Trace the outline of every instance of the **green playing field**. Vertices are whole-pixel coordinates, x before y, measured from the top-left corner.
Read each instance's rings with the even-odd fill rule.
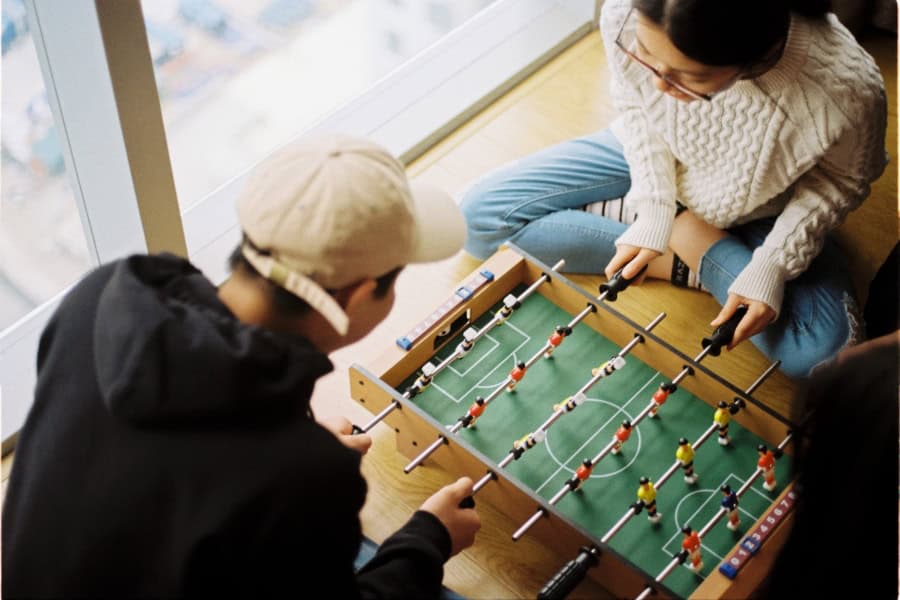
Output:
[[[656,419],[646,418],[636,427],[619,455],[606,454],[579,491],[566,495],[555,507],[600,539],[637,499],[638,479],[645,475],[655,482],[674,462],[678,439],[683,436],[693,442],[712,424],[713,408],[681,388],[667,399]],[[683,524],[700,530],[719,509],[722,495],[718,488],[726,483],[736,490],[755,471],[759,438],[732,421],[730,429],[731,447],[719,446],[715,434],[696,451],[694,466],[699,478],[696,484],[686,484],[680,469],[658,490],[657,503],[662,518],[659,524],[650,524],[645,512],[632,518],[609,544],[654,578],[681,548]],[[630,355],[625,366],[587,390],[588,401],[564,415],[549,429],[546,439],[506,467],[506,475],[515,478],[547,500],[559,491],[584,459],[596,456],[609,442],[624,418],[633,419],[650,401],[654,391],[668,378]],[[491,402],[475,425],[457,435],[497,463],[510,451],[513,442],[538,428],[553,413],[553,405],[573,394],[591,378],[591,369],[609,360],[620,348],[585,325],[577,325],[550,359],[542,358],[532,365],[513,393],[505,391]],[[518,361],[526,361],[542,347],[555,326],[567,324],[573,317],[535,293],[501,326],[494,327],[466,355],[435,376],[432,384],[413,401],[440,422],[450,426],[462,417],[477,396],[486,396],[504,381]],[[703,570],[698,574],[680,566],[663,583],[685,597],[716,567],[751,524],[764,512],[781,488],[772,493],[764,491],[761,478],[740,499],[741,525],[736,533],[726,529],[724,517],[702,540]],[[458,336],[432,358],[435,365],[454,351],[462,336]],[[479,329],[489,320],[498,306],[474,323]],[[402,391],[416,379],[417,373],[399,387]],[[780,483],[787,474],[776,471]],[[781,460],[777,468],[783,470],[788,466]]]

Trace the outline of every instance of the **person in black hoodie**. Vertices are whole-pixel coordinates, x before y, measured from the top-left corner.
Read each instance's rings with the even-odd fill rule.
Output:
[[[43,332],[38,352],[38,378],[33,406],[19,437],[2,518],[2,597],[303,597],[318,587],[334,598],[376,597],[421,598],[440,596],[444,561],[472,543],[480,522],[475,510],[458,506],[473,488],[465,477],[434,494],[357,574],[353,565],[362,538],[359,516],[367,491],[358,466],[371,439],[352,435],[338,423],[330,431],[315,421],[309,402],[316,380],[334,368],[325,354],[362,338],[390,312],[394,277],[405,264],[447,257],[460,248],[465,225],[451,197],[407,182],[402,165],[381,148],[362,139],[330,136],[280,150],[258,166],[237,203],[243,239],[232,260],[233,273],[218,289],[190,263],[173,255],[134,256],[97,268],[70,291]]]

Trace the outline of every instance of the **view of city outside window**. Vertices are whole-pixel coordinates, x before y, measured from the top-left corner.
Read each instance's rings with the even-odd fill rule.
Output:
[[[493,2],[489,0],[143,0],[142,4],[161,102],[179,202],[183,211],[334,110],[363,93],[367,88]]]
[[[2,18],[2,111],[0,115],[0,240],[0,332],[73,282],[90,267],[85,237],[75,200],[66,175],[60,140],[54,123],[22,0],[1,0],[0,7]]]
[[[371,85],[489,5],[495,0],[142,0],[142,6],[161,101],[180,206],[184,210],[329,113],[363,93]],[[0,332],[73,282],[91,267],[84,232],[66,172],[59,137],[55,128],[22,0],[2,0],[2,199],[0,203]]]

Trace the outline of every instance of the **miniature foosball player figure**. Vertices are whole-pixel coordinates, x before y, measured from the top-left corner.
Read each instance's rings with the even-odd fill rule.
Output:
[[[460,421],[464,427],[472,427],[477,419],[482,415],[486,407],[486,402],[484,398],[479,395],[468,409],[467,414],[460,418]]]
[[[728,431],[731,414],[729,410],[728,404],[724,399],[718,402],[718,407],[714,414],[713,419],[718,426],[718,443],[723,446],[728,446],[730,443],[730,439],[728,435]]]
[[[681,462],[682,468],[684,472],[684,479],[686,483],[691,484],[696,483],[698,476],[693,467],[694,455],[694,451],[692,446],[686,438],[683,437],[678,440],[678,447],[675,454],[677,460]]]
[[[728,484],[723,484],[720,489],[723,494],[721,502],[721,506],[726,509],[728,518],[727,526],[729,530],[736,531],[740,524],[740,520],[738,507],[739,503],[739,498],[736,492],[732,490]]]
[[[759,444],[758,449],[759,460],[757,464],[760,469],[762,469],[765,480],[763,487],[768,491],[774,491],[776,486],[775,475],[775,454],[763,444]]]
[[[665,402],[671,393],[675,392],[678,387],[669,382],[666,382],[661,384],[653,395],[652,400],[653,405],[647,415],[652,418],[656,418],[658,410]]]
[[[507,385],[507,389],[509,392],[513,392],[518,382],[522,380],[526,372],[526,363],[519,361],[515,368],[511,371],[509,376],[512,381]]]
[[[587,399],[586,395],[582,392],[577,392],[577,393],[569,397],[563,402],[553,405],[554,412],[562,410],[566,412],[570,412],[584,403]]]
[[[572,477],[566,483],[570,490],[574,491],[580,488],[581,484],[589,478],[594,466],[590,458],[583,460],[582,464],[577,469]]]
[[[502,325],[509,317],[512,313],[514,309],[518,308],[520,304],[515,296],[510,294],[505,297],[503,301],[503,305],[496,314],[497,320],[497,325]]]
[[[423,391],[431,384],[434,375],[436,371],[436,367],[430,362],[426,362],[422,368],[422,373],[417,379],[415,384],[419,392]]]
[[[565,326],[557,326],[553,334],[549,338],[550,347],[545,351],[544,355],[546,358],[550,358],[557,347],[561,345],[565,338],[572,333],[572,328]]]
[[[631,507],[635,510],[635,514],[639,514],[641,510],[645,508],[648,513],[648,520],[653,524],[659,523],[662,515],[657,511],[656,504],[656,492],[654,484],[646,476],[642,476],[639,481],[639,487],[637,491],[638,501]]]
[[[687,557],[690,562],[684,565],[689,569],[698,573],[703,567],[701,552],[701,540],[697,532],[693,531],[690,526],[685,525],[681,530],[685,536],[682,542],[682,549],[687,552]]]
[[[625,365],[625,361],[624,357],[616,355],[611,359],[595,368],[592,369],[591,374],[595,377],[602,373],[604,376],[608,376]]]
[[[467,328],[463,334],[463,341],[461,341],[457,347],[458,358],[461,358],[467,354],[471,350],[474,345],[474,341],[478,334],[478,332],[473,328]]]
[[[627,419],[622,421],[622,423],[613,436],[614,444],[610,451],[613,454],[619,454],[623,444],[629,439],[633,429],[631,421]]]

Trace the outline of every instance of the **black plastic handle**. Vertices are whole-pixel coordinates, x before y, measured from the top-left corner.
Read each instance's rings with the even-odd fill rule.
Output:
[[[724,323],[716,328],[709,337],[704,337],[701,342],[702,348],[711,347],[710,354],[714,356],[719,356],[722,347],[730,343],[733,337],[735,331],[739,323],[746,314],[748,309],[747,305],[740,305],[732,316]]]
[[[639,278],[648,269],[646,264],[633,279],[627,279],[622,275],[624,267],[616,272],[612,278],[599,286],[599,292],[607,294],[604,300],[611,302],[615,301],[619,293],[626,289],[632,283]]]
[[[357,435],[365,432],[362,428],[355,424],[353,424],[351,430],[351,435]]]
[[[598,564],[599,550],[594,547],[582,547],[577,557],[564,565],[545,585],[537,595],[538,600],[563,600],[583,580],[588,570]]]
[[[463,509],[471,509],[475,507],[475,502],[473,497],[470,495],[461,500],[458,506]]]

